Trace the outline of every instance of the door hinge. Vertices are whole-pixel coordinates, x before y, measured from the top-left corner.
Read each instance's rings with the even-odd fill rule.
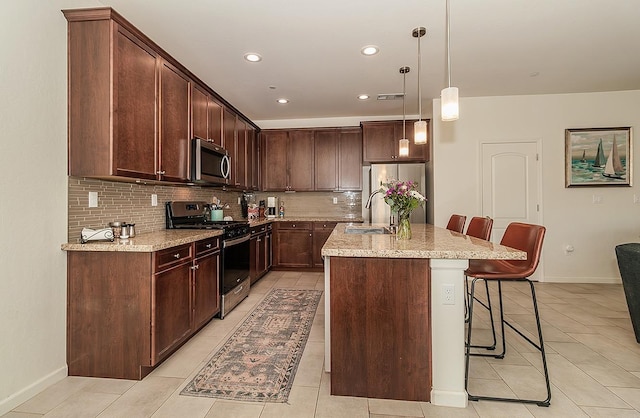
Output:
[[[536,153],[536,161],[539,161],[539,155],[540,154]]]
[[[538,203],[536,206],[537,213],[538,212],[540,211],[540,207]]]

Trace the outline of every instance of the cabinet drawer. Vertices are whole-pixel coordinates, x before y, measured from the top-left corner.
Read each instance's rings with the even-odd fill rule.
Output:
[[[337,224],[337,222],[314,222],[313,227],[314,231],[332,231],[335,227]]]
[[[156,271],[158,271],[179,263],[190,260],[193,256],[192,249],[194,247],[190,244],[184,244],[184,245],[173,247],[163,250],[157,252],[155,265],[156,267]]]
[[[271,229],[271,224],[265,224],[263,225],[255,226],[250,229],[250,234],[253,236],[266,232],[266,231]]]
[[[203,240],[195,242],[196,250],[196,256],[199,256],[205,253],[220,249],[219,248],[219,237],[212,238]]]
[[[284,222],[278,222],[278,224],[277,228],[280,229],[289,229],[304,230],[308,230],[312,229],[312,223],[310,222],[303,222],[288,221]]]

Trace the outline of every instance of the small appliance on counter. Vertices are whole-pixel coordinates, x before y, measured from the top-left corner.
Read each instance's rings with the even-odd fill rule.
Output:
[[[267,197],[267,202],[266,217],[270,219],[276,218],[278,215],[278,198],[276,197]]]

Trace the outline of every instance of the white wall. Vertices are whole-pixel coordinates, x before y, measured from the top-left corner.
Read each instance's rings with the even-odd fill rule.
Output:
[[[66,258],[59,246],[66,241],[67,218],[66,99],[66,21],[60,9],[92,5],[96,2],[66,0],[22,0],[3,2],[0,29],[0,123],[2,139],[0,149],[0,264],[2,271],[0,278],[0,365],[0,416],[50,384],[66,376]]]
[[[564,188],[565,128],[616,127],[631,126],[636,132],[640,125],[640,90],[634,91],[554,95],[463,98],[460,104],[460,120],[453,122],[441,122],[439,111],[439,100],[434,100],[434,133],[433,154],[434,176],[434,224],[444,226],[451,213],[463,213],[469,217],[482,214],[480,195],[480,142],[540,140],[542,144],[542,222],[547,228],[543,252],[544,280],[570,282],[620,282],[614,249],[615,245],[627,242],[640,242],[640,204],[633,204],[634,194],[640,196],[640,185],[635,177],[632,181],[633,187],[594,187]],[[636,145],[633,155],[635,164],[640,164],[640,153]],[[602,196],[603,204],[592,204],[593,194]],[[567,244],[573,245],[575,252],[566,256],[564,249]]]

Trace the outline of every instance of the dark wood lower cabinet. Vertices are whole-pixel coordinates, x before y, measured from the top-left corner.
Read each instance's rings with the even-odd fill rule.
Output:
[[[418,401],[429,401],[431,388],[430,272],[428,259],[397,259],[332,257],[330,261],[331,357],[331,395],[337,395]]]
[[[218,237],[150,253],[138,252],[115,252],[69,251],[67,255],[68,304],[67,311],[67,359],[69,375],[132,379],[141,379],[179,347],[219,311],[218,263],[220,253]]]
[[[318,268],[324,268],[324,261],[321,254],[321,250],[330,235],[337,224],[336,222],[314,222],[313,227],[313,267]]]
[[[308,268],[312,267],[312,222],[303,222],[287,221],[285,222],[276,222],[274,225],[275,242],[274,243],[274,267],[288,269]]]
[[[268,272],[271,267],[272,253],[272,224],[267,224],[265,225],[255,226],[251,228],[250,255],[250,273],[251,285],[256,282]]]

